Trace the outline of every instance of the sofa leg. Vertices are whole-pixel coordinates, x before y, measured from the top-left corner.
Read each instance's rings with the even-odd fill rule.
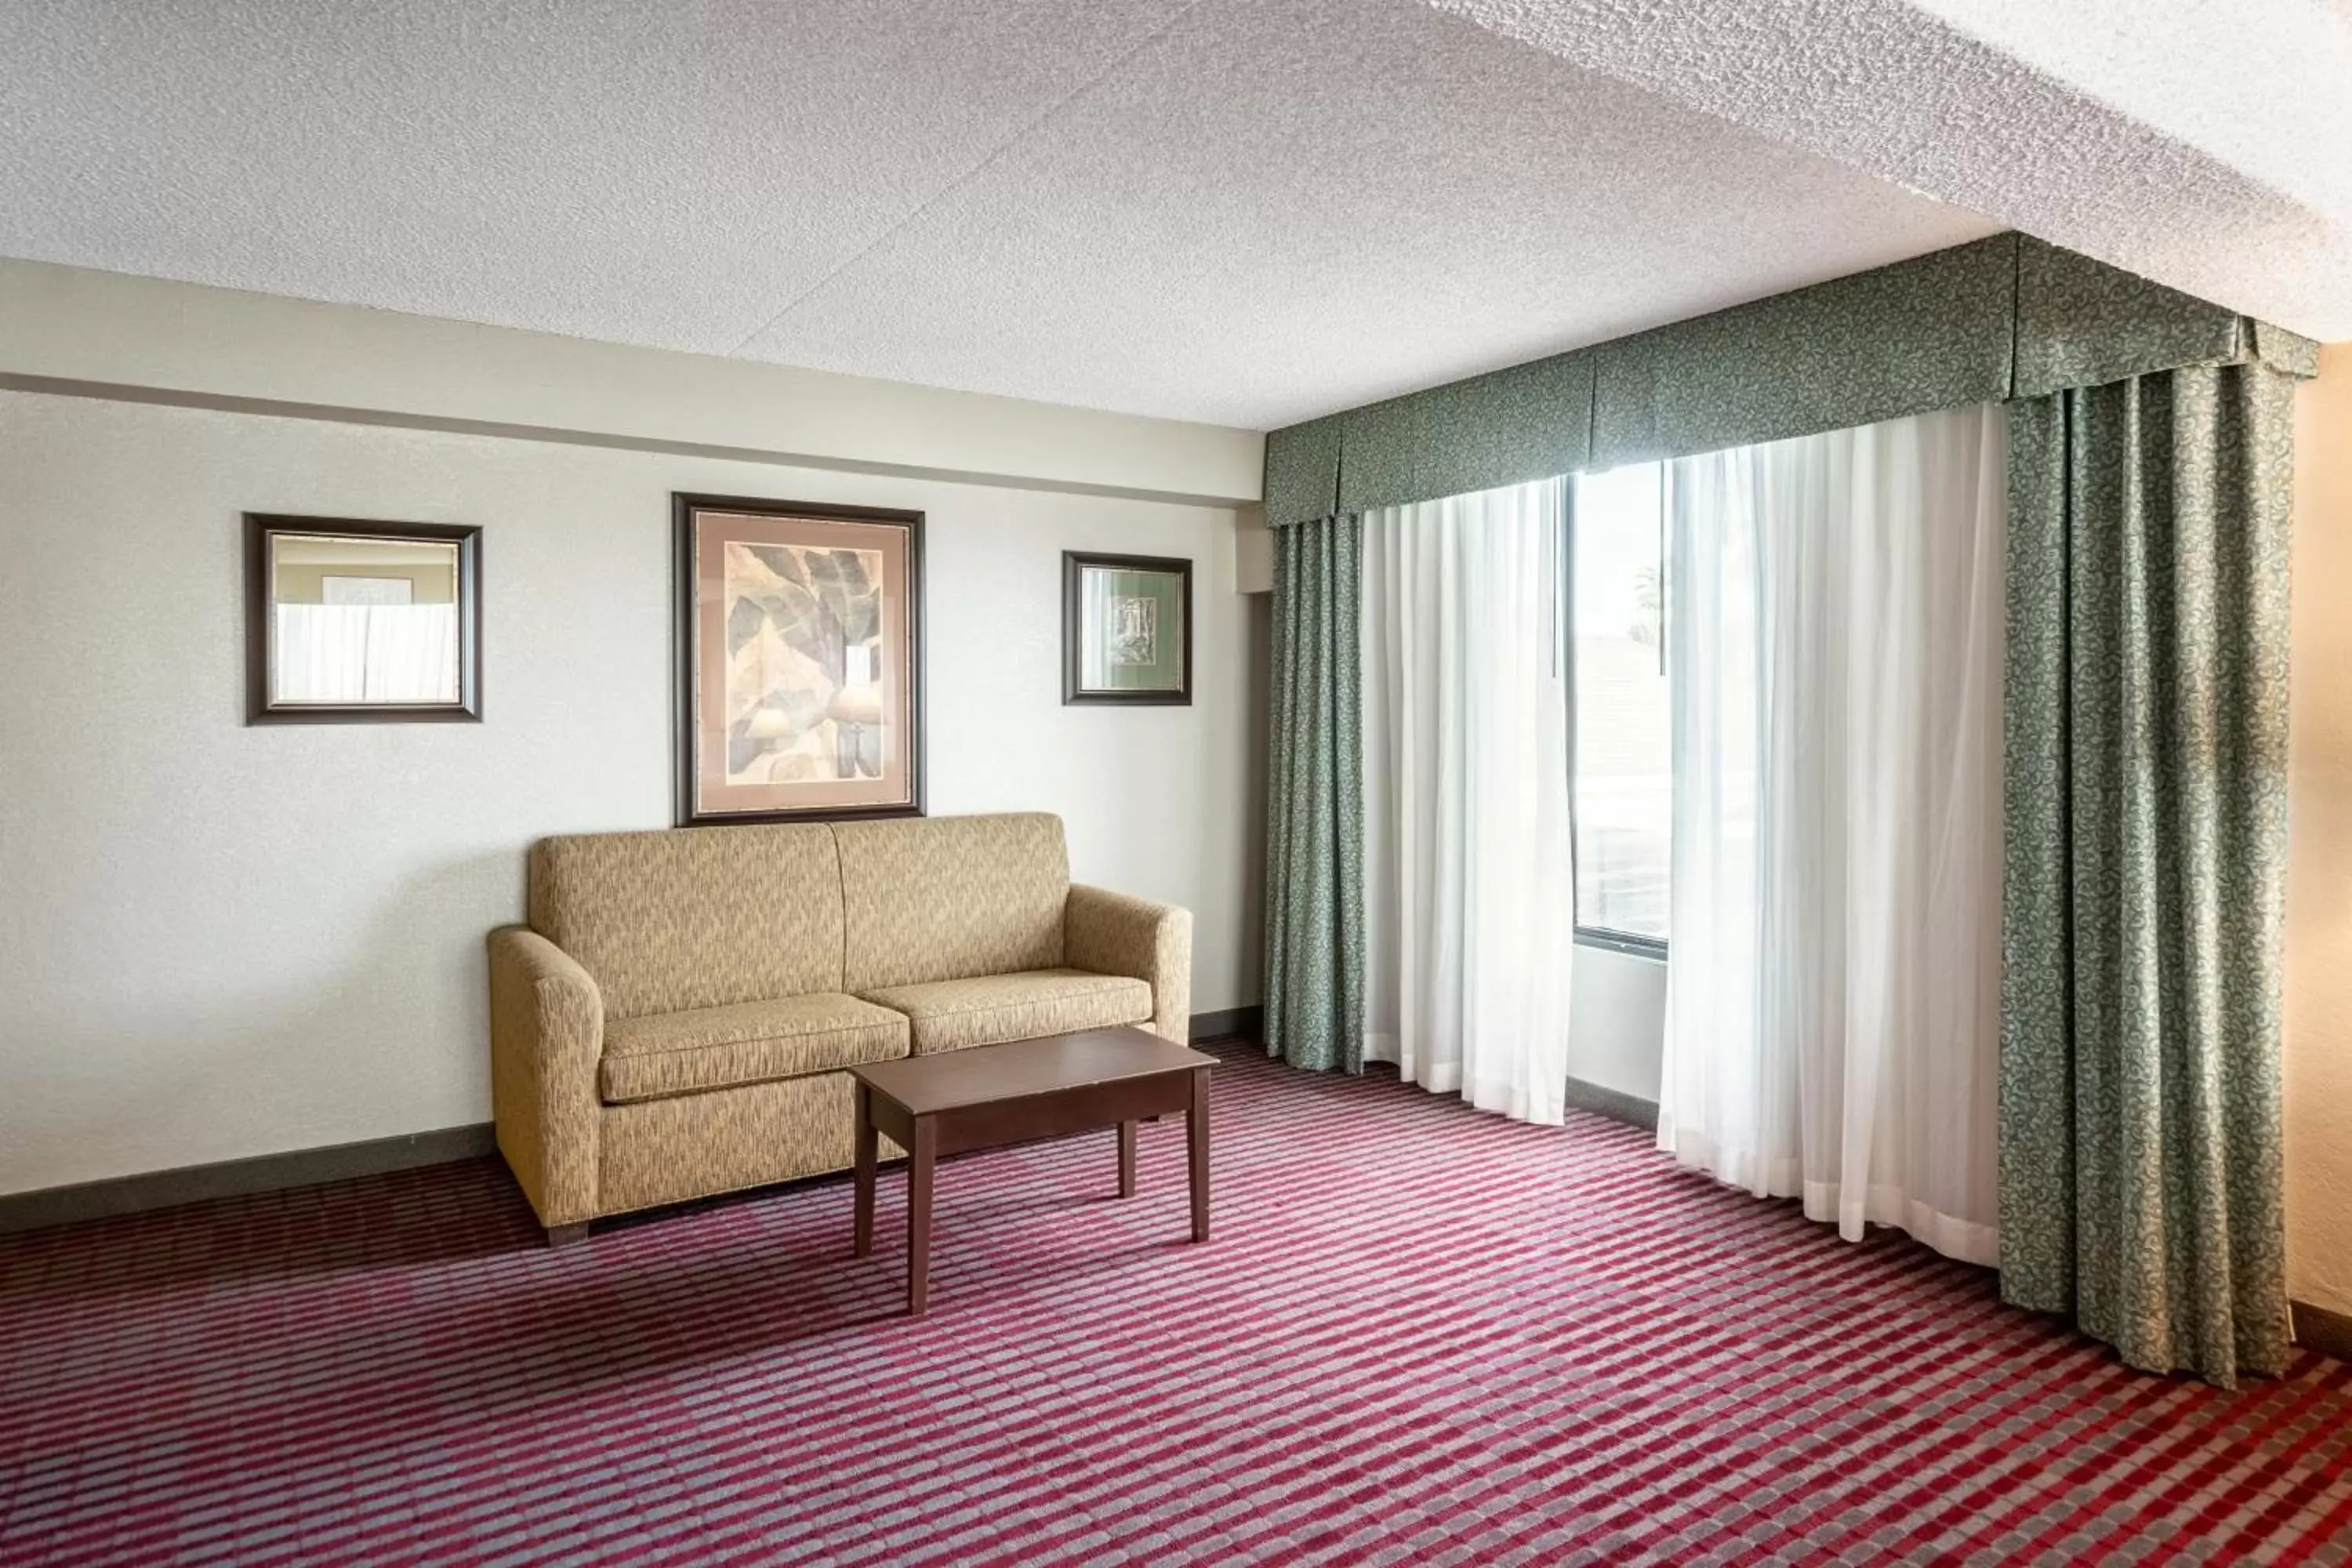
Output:
[[[589,1226],[585,1221],[576,1224],[546,1227],[547,1245],[551,1248],[567,1247],[586,1240],[589,1235]]]

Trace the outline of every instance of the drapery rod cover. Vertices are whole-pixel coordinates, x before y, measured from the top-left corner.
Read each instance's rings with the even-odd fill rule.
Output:
[[[2314,342],[2032,237],[2009,233],[1627,337],[1276,430],[1266,439],[1265,517],[1271,527],[1544,479],[1855,426],[1985,401],[2030,397],[2188,366],[2260,362],[2301,377],[2317,374]]]

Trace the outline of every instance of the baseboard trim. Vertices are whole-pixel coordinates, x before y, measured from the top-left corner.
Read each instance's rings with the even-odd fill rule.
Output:
[[[1193,1044],[1232,1040],[1259,1041],[1262,1037],[1264,1010],[1261,1005],[1193,1015],[1190,1020],[1189,1039]]]
[[[1571,1077],[1567,1080],[1566,1101],[1570,1106],[1635,1126],[1648,1131],[1654,1131],[1658,1124],[1659,1110],[1657,1103]]]
[[[2352,1363],[2352,1316],[2301,1302],[2291,1302],[2292,1333],[2295,1342],[2307,1348]]]
[[[211,1200],[299,1187],[488,1155],[496,1151],[493,1127],[485,1123],[350,1143],[270,1154],[0,1196],[0,1236],[82,1221],[138,1213]],[[1259,1039],[1264,1008],[1247,1006],[1193,1015],[1188,1037],[1194,1042]]]
[[[493,1127],[484,1123],[318,1148],[288,1152],[0,1196],[0,1234],[12,1234],[80,1221],[137,1213],[215,1199],[304,1186],[488,1155],[496,1150]]]

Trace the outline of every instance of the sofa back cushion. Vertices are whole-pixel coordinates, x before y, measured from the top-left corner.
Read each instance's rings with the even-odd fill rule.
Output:
[[[1062,823],[1049,814],[903,819],[837,824],[845,922],[844,989],[849,992],[1061,966],[1068,870]]]
[[[540,841],[531,852],[529,900],[530,925],[579,962],[598,984],[608,1019],[842,991],[843,910],[838,856],[829,826],[785,825],[716,827],[559,837]]]

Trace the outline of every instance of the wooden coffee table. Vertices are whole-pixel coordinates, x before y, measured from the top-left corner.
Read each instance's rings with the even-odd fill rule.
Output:
[[[878,1133],[887,1133],[909,1153],[908,1311],[917,1317],[926,1313],[934,1165],[942,1155],[1117,1126],[1120,1198],[1134,1194],[1137,1124],[1141,1119],[1183,1111],[1188,1122],[1192,1241],[1206,1242],[1210,1236],[1209,1089],[1213,1058],[1139,1028],[1120,1026],[856,1066],[855,1254],[871,1252]]]

